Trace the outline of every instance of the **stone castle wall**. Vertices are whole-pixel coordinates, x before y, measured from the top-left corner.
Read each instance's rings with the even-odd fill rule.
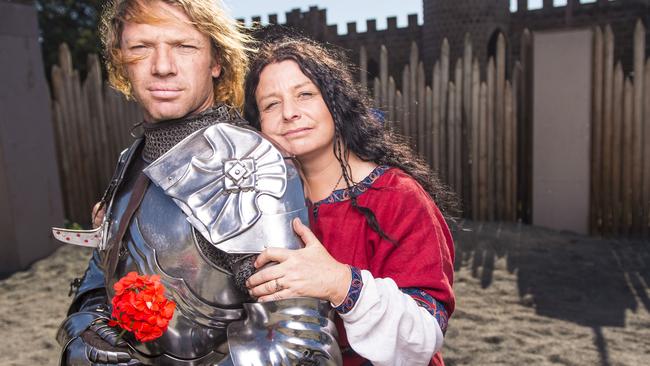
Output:
[[[411,43],[417,44],[425,64],[425,69],[429,75],[433,64],[439,57],[442,40],[448,38],[450,45],[450,63],[452,67],[463,52],[465,34],[469,32],[473,46],[473,56],[483,63],[494,50],[498,31],[506,34],[508,46],[508,67],[512,67],[512,61],[519,59],[520,34],[526,28],[532,31],[547,31],[582,28],[610,24],[615,35],[615,60],[621,60],[626,73],[632,70],[634,29],[637,19],[642,19],[646,28],[650,27],[650,0],[598,0],[594,3],[581,4],[578,0],[568,0],[566,6],[553,7],[553,0],[543,0],[544,8],[529,10],[526,0],[518,0],[518,10],[510,13],[508,0],[423,0],[423,25],[418,24],[417,14],[409,14],[407,27],[398,28],[396,16],[387,18],[387,28],[378,31],[375,20],[367,20],[366,32],[357,32],[357,23],[347,23],[347,34],[338,34],[336,25],[328,25],[326,10],[311,6],[306,13],[297,8],[287,12],[285,25],[290,26],[319,41],[331,43],[349,50],[348,54],[351,62],[358,63],[360,46],[365,46],[368,53],[368,64],[369,80],[378,75],[379,63],[379,49],[382,44],[387,47],[389,54],[389,74],[395,77],[399,86],[403,67],[408,63]],[[269,23],[277,24],[277,14],[270,14]],[[646,36],[646,48],[650,50],[650,37]],[[254,17],[252,21],[260,21],[261,17]]]

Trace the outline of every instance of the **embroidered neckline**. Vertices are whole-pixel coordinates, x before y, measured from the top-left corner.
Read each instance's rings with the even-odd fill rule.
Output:
[[[373,170],[368,176],[358,183],[349,188],[344,188],[333,191],[329,196],[313,204],[312,212],[316,218],[319,206],[323,204],[328,204],[337,202],[341,202],[349,200],[353,197],[357,197],[369,189],[370,186],[386,171],[391,167],[384,165],[379,165],[373,169]]]

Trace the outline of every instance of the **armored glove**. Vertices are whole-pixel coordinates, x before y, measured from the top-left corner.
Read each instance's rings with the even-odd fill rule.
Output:
[[[108,325],[108,319],[99,312],[79,312],[71,315],[65,320],[57,335],[57,339],[63,347],[60,365],[72,366],[91,365],[95,366],[112,365],[122,365],[126,366],[141,365],[139,361],[129,354],[126,342],[119,337],[119,332]]]

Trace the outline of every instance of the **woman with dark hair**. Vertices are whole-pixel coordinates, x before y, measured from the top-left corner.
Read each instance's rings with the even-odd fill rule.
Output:
[[[260,254],[255,263],[259,271],[246,281],[250,293],[261,301],[300,296],[310,296],[330,301],[339,315],[338,325],[345,365],[363,365],[369,361],[376,365],[443,365],[440,349],[448,318],[454,310],[455,301],[452,289],[454,249],[451,235],[444,217],[451,217],[456,207],[454,195],[434,177],[425,163],[419,160],[403,140],[383,127],[370,107],[365,94],[356,87],[349,70],[340,55],[306,39],[286,37],[262,44],[252,63],[245,87],[245,115],[247,120],[298,159],[304,175],[305,193],[309,206],[311,230],[298,220],[294,221],[294,229],[306,244],[304,249],[292,251],[270,248]],[[271,261],[279,264],[260,269]]]

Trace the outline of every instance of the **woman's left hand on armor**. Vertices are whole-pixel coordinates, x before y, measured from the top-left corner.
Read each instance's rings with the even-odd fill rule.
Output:
[[[330,301],[333,305],[338,305],[345,299],[351,280],[351,274],[349,266],[335,260],[307,226],[301,223],[300,219],[295,219],[292,224],[294,230],[305,244],[304,248],[296,250],[280,248],[268,248],[259,255],[254,264],[258,271],[247,280],[246,284],[251,295],[258,298],[260,302],[277,300],[294,297],[312,297]],[[276,264],[263,268],[266,264],[276,262]]]

